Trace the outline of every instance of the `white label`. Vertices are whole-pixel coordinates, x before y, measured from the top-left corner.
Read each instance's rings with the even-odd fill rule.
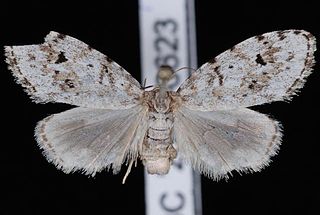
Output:
[[[195,47],[195,36],[190,34],[190,29],[194,30],[193,22],[190,24],[187,20],[194,20],[194,12],[189,11],[195,9],[189,7],[192,0],[139,0],[140,30],[140,36],[142,67],[142,80],[146,80],[146,86],[152,85],[156,84],[156,77],[158,69],[161,65],[167,65],[172,66],[174,70],[183,67],[195,67],[196,58]],[[187,166],[179,159],[175,159],[169,173],[164,176],[156,176],[145,173],[146,211],[146,215],[164,215],[168,214],[197,215],[201,215],[201,207],[200,182],[199,177],[192,171],[191,167]],[[189,75],[188,70],[177,73],[178,77],[171,87],[175,90]]]
[[[142,80],[146,79],[147,86],[156,83],[156,76],[159,66],[163,65],[167,65],[171,66],[175,69],[189,65],[188,64],[187,34],[186,23],[186,5],[185,0],[140,0],[140,35],[142,59]],[[181,80],[174,85],[179,86],[180,82],[188,77],[188,73],[181,72],[179,75],[179,80]]]

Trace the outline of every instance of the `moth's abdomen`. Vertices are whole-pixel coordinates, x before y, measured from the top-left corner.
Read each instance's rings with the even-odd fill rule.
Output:
[[[172,113],[163,114],[159,113],[150,113],[149,122],[149,128],[145,137],[142,149],[141,158],[149,174],[161,174],[159,175],[167,174],[170,168],[171,162],[175,158],[177,153],[173,146],[172,134],[173,118]]]

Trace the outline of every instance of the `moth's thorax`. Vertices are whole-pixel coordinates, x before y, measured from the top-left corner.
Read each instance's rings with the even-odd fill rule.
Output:
[[[156,112],[161,113],[174,112],[181,104],[181,98],[177,93],[177,92],[172,91],[168,91],[165,87],[164,89],[161,85],[150,91],[145,91],[142,97],[142,98],[144,105],[148,106],[149,112]]]

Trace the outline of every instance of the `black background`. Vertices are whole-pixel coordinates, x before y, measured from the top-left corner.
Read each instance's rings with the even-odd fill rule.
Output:
[[[34,104],[15,82],[4,62],[4,57],[0,54],[2,128],[1,133],[1,179],[5,179],[1,184],[1,205],[1,214],[50,213],[62,214],[69,213],[112,214],[124,214],[128,212],[136,214],[144,214],[144,188],[143,167],[134,168],[125,185],[121,184],[124,169],[118,176],[104,171],[92,179],[78,173],[67,175],[58,170],[43,157],[34,140],[33,133],[36,122],[47,116],[70,108],[72,106],[60,104]],[[282,122],[284,129],[284,136],[280,153],[273,158],[273,163],[261,172],[241,176],[237,173],[227,181],[216,182],[202,177],[203,214],[232,214],[239,213],[258,214],[291,213],[304,214],[314,214],[319,205],[319,153],[317,149],[319,142],[316,138],[319,126],[319,107],[317,103],[320,93],[320,89],[319,63],[299,96],[294,98],[291,103],[278,102],[253,108],[270,115]],[[44,37],[51,29],[78,38],[112,58],[139,80],[140,66],[138,12],[138,1],[110,1],[106,4],[89,2],[68,5],[64,2],[21,3],[0,1],[0,45],[20,45],[41,43]],[[235,5],[230,2],[223,6],[205,1],[196,1],[198,60],[200,65],[216,55],[249,37],[274,30],[295,29],[306,29],[320,39],[319,12],[316,11],[317,6],[307,1],[280,6],[279,4],[268,1],[245,5]],[[315,57],[319,60],[319,53]]]

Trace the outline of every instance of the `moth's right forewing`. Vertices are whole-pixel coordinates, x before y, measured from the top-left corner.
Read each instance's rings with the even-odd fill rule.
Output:
[[[186,80],[181,86],[178,91],[183,98],[183,104],[191,109],[198,110],[208,111],[252,106],[275,101],[290,100],[292,96],[296,94],[298,90],[302,88],[306,79],[311,73],[314,62],[314,53],[316,50],[316,40],[314,36],[308,32],[301,30],[287,30],[285,31],[274,31],[250,38],[234,46],[203,65]]]
[[[263,114],[244,108],[229,110],[210,112],[194,111],[182,106],[175,114],[174,131],[175,141],[177,145],[179,154],[186,162],[191,164],[193,168],[214,179],[228,177],[228,173],[234,170],[241,172],[244,171],[258,171],[270,162],[270,157],[276,154],[281,141],[281,133],[279,123]]]
[[[112,168],[115,173],[119,171],[123,162],[130,160],[136,160],[147,128],[146,107],[139,106],[124,110],[113,110],[82,108],[76,108],[57,114],[50,116],[39,122],[36,131],[36,136],[38,144],[43,150],[44,154],[48,160],[67,173],[77,170],[81,170],[87,174],[93,175],[105,168]]]

